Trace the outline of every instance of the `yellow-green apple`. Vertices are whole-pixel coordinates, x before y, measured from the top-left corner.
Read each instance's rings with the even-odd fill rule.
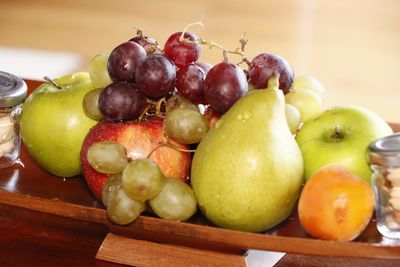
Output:
[[[105,182],[108,177],[106,174],[100,173],[91,167],[87,158],[87,153],[90,146],[97,142],[104,141],[110,141],[117,142],[125,146],[127,153],[127,157],[132,160],[140,158],[148,158],[156,162],[165,176],[170,177],[174,177],[185,181],[189,178],[189,174],[191,159],[191,154],[181,150],[187,150],[189,147],[167,139],[163,131],[163,120],[160,118],[154,118],[149,120],[139,121],[114,122],[102,121],[90,130],[83,143],[81,153],[81,162],[83,169],[83,174],[88,185],[93,194],[99,199],[101,199],[101,193]]]
[[[375,113],[364,108],[353,106],[338,106],[326,110],[319,115],[305,122],[296,135],[296,140],[302,152],[304,163],[304,175],[306,180],[318,169],[331,163],[337,163],[346,167],[352,172],[368,182],[370,181],[371,171],[367,159],[367,147],[375,139],[392,134],[392,129],[384,120]]]
[[[85,94],[93,89],[88,73],[81,72],[62,77],[54,80],[55,84],[48,82],[42,84],[28,97],[24,103],[20,119],[20,130],[22,139],[29,153],[33,158],[43,168],[54,175],[62,177],[72,177],[81,174],[80,156],[80,151],[83,140],[91,127],[95,125],[97,121],[91,119],[85,115],[82,106],[82,101]]]

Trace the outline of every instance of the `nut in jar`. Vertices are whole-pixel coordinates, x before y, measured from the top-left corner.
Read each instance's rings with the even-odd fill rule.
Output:
[[[400,225],[400,186],[398,185],[391,187],[390,192],[389,203],[393,211],[393,216],[396,223]],[[393,180],[398,183],[400,180],[400,174],[397,170],[400,170],[400,168],[395,171],[399,174],[395,177],[397,178]]]
[[[1,117],[0,118],[0,157],[2,157],[6,154],[11,152],[14,148],[14,139],[15,135],[14,126],[14,120],[12,116],[10,115],[6,115]]]
[[[384,236],[390,238],[400,239],[400,133],[381,138],[371,143],[368,148],[369,154],[369,159],[373,172],[372,179],[371,179],[375,194],[375,208],[378,231]]]
[[[13,165],[18,161],[20,152],[20,144],[19,127],[17,121],[17,117],[21,111],[21,107],[27,93],[27,87],[25,83],[21,78],[9,73],[0,71],[0,168],[8,167]]]

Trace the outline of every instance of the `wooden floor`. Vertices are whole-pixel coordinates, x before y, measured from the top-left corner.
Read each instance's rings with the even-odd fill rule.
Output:
[[[87,63],[91,57],[100,52],[110,52],[112,48],[131,37],[135,34],[134,26],[142,28],[146,34],[155,37],[162,45],[170,34],[183,29],[186,24],[201,20],[206,27],[191,29],[198,35],[218,43],[227,48],[233,49],[238,46],[238,40],[245,31],[249,40],[246,53],[250,59],[261,52],[270,52],[279,54],[288,59],[297,75],[313,75],[323,82],[327,89],[325,107],[347,104],[358,105],[371,109],[389,121],[400,122],[400,31],[400,0],[354,0],[350,1],[284,0],[279,1],[265,0],[240,0],[220,1],[216,0],[196,1],[174,0],[167,1],[99,0],[95,1],[65,0],[54,1],[48,0],[0,0],[0,46],[58,51],[76,52],[82,55],[85,63],[80,66],[76,66],[76,70],[87,70]],[[219,50],[204,49],[202,60],[217,63],[223,59]]]

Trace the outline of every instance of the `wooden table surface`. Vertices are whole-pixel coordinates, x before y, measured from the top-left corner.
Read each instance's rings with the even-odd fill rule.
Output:
[[[81,267],[94,266],[103,267],[122,266],[122,265],[95,259],[95,255],[108,231],[98,224],[86,223],[37,212],[30,211],[22,209],[18,209],[4,205],[0,205],[0,266],[26,267],[27,266],[56,267],[68,266]],[[317,267],[321,266],[340,267],[350,266],[353,267],[374,267],[378,266],[393,267],[399,266],[399,261],[391,260],[384,260],[368,259],[309,256],[291,254],[287,254],[274,266],[279,267],[291,266],[296,267]],[[155,258],[154,266],[157,266]]]
[[[2,0],[0,16],[0,46],[57,51],[76,52],[84,58],[81,66],[76,66],[76,70],[87,70],[87,64],[91,57],[100,52],[110,52],[112,48],[128,39],[135,34],[134,26],[140,27],[149,35],[157,39],[162,45],[171,33],[182,30],[187,23],[202,20],[205,26],[204,30],[193,28],[194,33],[232,49],[238,47],[238,40],[244,31],[248,38],[247,54],[250,59],[261,52],[270,52],[280,54],[289,60],[297,75],[312,75],[321,80],[327,89],[324,106],[329,107],[335,105],[350,104],[363,106],[376,112],[388,121],[400,122],[400,110],[398,103],[400,96],[400,0],[354,0],[350,1],[314,0],[244,0],[219,1],[215,0],[197,0],[193,1],[177,0],[164,1],[150,0],[143,1],[121,0],[63,0]],[[216,64],[221,61],[222,57],[220,51],[204,49],[201,60]]]
[[[18,208],[14,205],[0,204],[0,266],[122,266],[113,263],[95,259],[96,254],[109,230],[105,225],[81,221],[22,208]],[[34,195],[40,193],[51,199],[56,198],[70,200],[74,203],[85,203],[90,206],[99,206],[94,201],[83,181],[75,179],[65,187],[60,186],[61,180],[44,173],[30,158],[23,149],[22,158],[29,175],[24,175],[14,168],[0,171],[0,188],[8,191]],[[393,260],[337,257],[297,255],[293,254],[287,254],[275,266],[280,266],[356,266],[364,267],[371,266],[399,266],[399,260]],[[37,86],[38,82],[27,81],[30,90]],[[51,180],[38,178],[43,176],[49,176]],[[76,189],[71,191],[71,186]]]

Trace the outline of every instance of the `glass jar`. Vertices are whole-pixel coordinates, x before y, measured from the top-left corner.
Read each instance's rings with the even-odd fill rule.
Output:
[[[375,196],[375,208],[377,227],[378,231],[385,237],[390,238],[400,239],[400,134],[395,134],[377,140],[371,143],[368,148],[369,155],[369,159],[373,172],[371,180]]]
[[[21,139],[20,140],[19,127],[17,118],[22,109],[22,104],[27,94],[27,87],[25,82],[20,78],[9,73],[0,71],[0,169],[14,165],[19,160]]]

